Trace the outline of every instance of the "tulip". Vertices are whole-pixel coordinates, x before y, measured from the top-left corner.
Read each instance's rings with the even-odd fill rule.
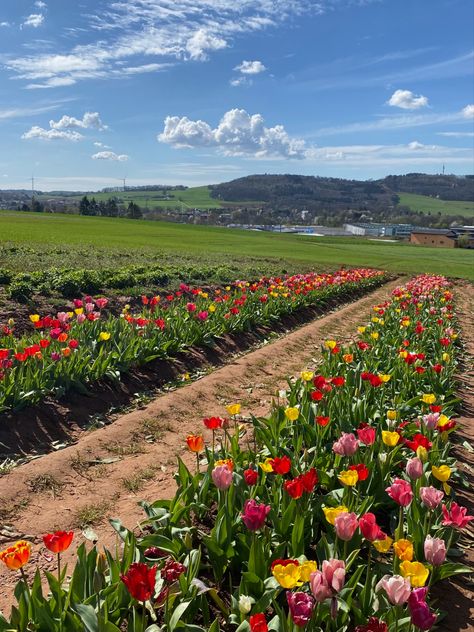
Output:
[[[263,527],[267,516],[271,509],[271,507],[264,504],[259,504],[253,499],[245,501],[242,517],[243,522],[250,531],[256,531]]]
[[[422,419],[427,429],[432,430],[436,428],[440,414],[438,413],[430,413],[428,414],[423,416]]]
[[[356,627],[354,632],[388,632],[388,627],[386,623],[375,617],[370,617],[367,624],[360,625]]]
[[[411,503],[413,496],[412,488],[408,482],[402,479],[397,478],[393,481],[392,485],[385,490],[392,499],[398,504],[403,507],[407,506]]]
[[[281,560],[279,559],[274,561],[271,567],[272,573],[279,584],[284,588],[291,589],[302,585],[301,576],[301,569],[298,560],[289,559],[287,560]]]
[[[411,593],[411,587],[409,579],[403,577],[399,575],[390,576],[386,574],[378,583],[376,586],[376,591],[383,589],[386,594],[388,599],[393,605],[398,606],[403,605],[408,599]]]
[[[454,500],[451,504],[449,511],[445,505],[442,505],[443,518],[442,525],[445,526],[452,526],[456,528],[463,529],[470,521],[474,520],[474,516],[467,515],[467,508],[459,506]]]
[[[302,496],[304,491],[303,484],[301,477],[297,477],[294,479],[285,481],[284,486],[287,493],[294,499],[298,499]]]
[[[333,444],[333,451],[338,454],[342,456],[350,456],[354,455],[357,450],[359,445],[358,441],[353,433],[342,433],[341,437]]]
[[[415,588],[409,598],[408,605],[411,616],[411,623],[423,631],[431,629],[436,621],[436,615],[431,612],[426,602],[426,596],[428,589],[426,588]]]
[[[127,588],[131,596],[138,601],[143,602],[147,601],[154,595],[157,567],[149,567],[144,563],[133,563],[130,566],[126,574],[119,576]]]
[[[380,528],[377,524],[375,515],[371,513],[367,513],[360,517],[359,522],[359,527],[364,538],[372,542],[378,540],[383,540],[387,537],[385,533],[382,532]]]
[[[406,465],[405,470],[408,476],[413,480],[419,479],[423,474],[423,464],[421,460],[417,457],[413,457],[407,461]]]
[[[289,407],[285,409],[285,417],[290,421],[295,421],[298,419],[300,412],[298,408],[294,407]]]
[[[29,561],[31,553],[31,544],[26,541],[20,540],[13,545],[0,552],[0,561],[4,563],[9,570],[15,570],[22,569]]]
[[[302,582],[309,582],[312,573],[317,570],[317,563],[312,560],[308,560],[300,564],[300,577]]]
[[[400,539],[395,541],[393,545],[393,549],[395,554],[400,560],[405,561],[407,560],[410,561],[413,559],[414,554],[414,550],[412,542],[408,540],[404,539]]]
[[[193,452],[198,453],[204,451],[204,440],[202,435],[195,435],[191,434],[187,436],[186,441],[189,449]]]
[[[350,487],[354,486],[358,482],[359,478],[357,470],[346,470],[341,472],[338,476],[339,480],[345,485]]]
[[[325,515],[326,520],[331,524],[333,525],[335,524],[335,520],[340,513],[344,512],[348,512],[348,508],[344,506],[339,506],[334,508],[330,507],[323,507],[323,511]]]
[[[386,535],[385,539],[381,540],[377,540],[373,541],[373,544],[377,551],[383,553],[387,553],[390,549],[393,543],[393,539]]]
[[[230,486],[232,484],[233,476],[232,472],[227,465],[219,465],[213,469],[211,475],[214,483],[219,490],[227,490]]]
[[[316,571],[311,574],[310,583],[311,590],[316,602],[321,603],[332,596],[332,592],[329,586],[325,583],[323,575],[321,571]]]
[[[446,549],[446,545],[443,539],[439,538],[433,538],[428,535],[425,540],[424,545],[424,552],[425,558],[428,562],[434,566],[439,566],[445,562],[447,552]]]
[[[241,408],[241,404],[236,403],[234,404],[230,404],[226,406],[226,409],[228,413],[232,416],[238,415],[240,412]]]
[[[355,513],[349,513],[343,512],[338,515],[335,519],[335,523],[334,524],[337,536],[339,538],[344,541],[350,541],[358,527],[359,524]]]
[[[310,620],[312,616],[315,604],[313,598],[305,592],[298,592],[294,593],[287,591],[286,595],[290,613],[292,620],[297,626],[304,627]]]
[[[337,559],[323,560],[322,568],[322,572],[324,579],[328,586],[332,589],[333,593],[337,593],[341,591],[345,582],[345,562]]]
[[[357,430],[358,440],[367,445],[371,445],[375,442],[376,434],[376,430],[370,426],[366,426]]]
[[[239,598],[238,607],[241,614],[248,614],[251,610],[254,600],[252,597],[245,595],[241,595]]]
[[[286,456],[280,457],[276,457],[271,461],[273,472],[282,475],[286,474],[290,471],[291,467],[291,461],[289,457],[285,455]]]
[[[258,472],[251,468],[249,468],[243,471],[244,479],[245,481],[248,486],[252,486],[256,484],[258,479]]]
[[[264,613],[258,613],[251,616],[249,620],[250,632],[268,632],[268,627]]]
[[[161,571],[161,576],[164,580],[170,584],[174,583],[179,579],[180,575],[186,572],[187,568],[182,564],[169,557],[166,561]]]
[[[444,496],[444,491],[438,490],[432,486],[427,487],[420,487],[419,493],[421,500],[424,505],[431,510],[437,508]]]
[[[429,569],[427,568],[420,562],[403,561],[400,565],[400,570],[403,576],[404,577],[408,577],[412,586],[417,587],[424,586],[428,577],[429,573]]]
[[[62,531],[57,531],[52,534],[47,534],[43,536],[43,541],[47,549],[54,553],[59,553],[63,552],[68,549],[72,542],[74,534],[73,531],[68,532]]]
[[[390,447],[393,447],[397,445],[400,439],[400,435],[396,432],[386,431],[382,431],[382,440],[384,444]]]

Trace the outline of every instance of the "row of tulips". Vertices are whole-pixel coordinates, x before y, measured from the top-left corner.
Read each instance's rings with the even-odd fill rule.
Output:
[[[269,632],[404,632],[432,629],[444,616],[430,597],[432,584],[469,569],[456,562],[458,537],[474,517],[455,501],[454,483],[462,482],[450,452],[450,435],[456,431],[454,381],[457,359],[457,329],[451,289],[443,277],[421,276],[394,291],[390,299],[375,307],[370,323],[360,328],[357,341],[344,346],[336,340],[326,340],[317,372],[306,370],[279,393],[268,418],[243,418],[239,403],[227,405],[227,416],[203,419],[203,433],[186,437],[189,450],[197,455],[194,469],[178,460],[177,491],[172,499],[143,505],[146,515],[138,537],[116,521],[111,521],[124,544],[120,554],[79,547],[77,562],[69,578],[59,564],[57,577],[47,573],[50,595],[44,596],[38,570],[33,580],[24,570],[31,548],[23,541],[0,553],[0,559],[12,569],[24,569],[15,593],[18,602],[9,619],[0,619],[0,632],[35,630],[162,632]],[[53,538],[69,546],[70,536],[61,532],[44,537],[48,549]]]
[[[47,396],[60,396],[73,387],[82,391],[92,383],[104,378],[118,381],[124,372],[157,359],[171,356],[193,345],[208,344],[223,334],[244,331],[260,325],[270,325],[283,316],[308,306],[323,305],[329,300],[348,297],[381,284],[386,278],[382,272],[366,269],[342,270],[333,274],[310,274],[273,278],[264,278],[254,283],[240,281],[223,289],[205,291],[182,284],[177,292],[164,296],[143,296],[141,309],[135,314],[128,305],[118,318],[107,310],[108,299],[87,297],[74,300],[69,311],[60,312],[53,316],[30,315],[33,332],[21,338],[15,337],[14,321],[0,327],[0,411],[35,403]]]

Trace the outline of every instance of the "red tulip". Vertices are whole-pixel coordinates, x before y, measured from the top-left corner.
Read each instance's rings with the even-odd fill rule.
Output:
[[[290,496],[294,499],[299,499],[302,495],[304,491],[303,483],[300,477],[298,477],[292,480],[285,481],[284,485],[285,489]]]
[[[387,537],[385,533],[381,531],[380,527],[377,524],[375,515],[371,513],[367,513],[359,518],[359,527],[364,538],[372,542],[376,540],[382,540]]]
[[[73,531],[68,532],[64,531],[57,531],[51,534],[47,534],[43,536],[43,542],[47,549],[54,553],[61,553],[68,549],[72,542],[74,534]]]
[[[287,474],[291,468],[291,462],[290,458],[286,456],[280,457],[276,457],[270,461],[274,472],[281,475]]]
[[[248,486],[252,486],[256,484],[258,479],[258,472],[251,468],[247,468],[243,473],[245,481]]]
[[[126,574],[121,575],[121,579],[127,588],[131,596],[138,601],[143,602],[147,601],[154,595],[157,567],[149,567],[144,563],[133,563],[130,566]]]
[[[249,620],[250,628],[250,632],[268,632],[268,627],[264,613],[259,613],[251,616]]]

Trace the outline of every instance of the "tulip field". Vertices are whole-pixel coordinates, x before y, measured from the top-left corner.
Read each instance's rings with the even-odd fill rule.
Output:
[[[474,518],[456,499],[455,489],[460,477],[452,451],[452,437],[456,432],[456,374],[461,353],[452,284],[442,276],[420,275],[397,287],[385,301],[374,306],[369,322],[361,323],[349,344],[328,336],[322,344],[322,362],[311,370],[305,367],[275,397],[269,416],[255,417],[236,400],[222,409],[222,415],[203,418],[201,432],[182,437],[194,458],[187,467],[180,457],[176,474],[177,490],[171,499],[142,504],[144,521],[132,532],[118,520],[111,521],[120,543],[113,551],[80,544],[74,565],[64,566],[62,555],[76,545],[78,534],[68,530],[43,534],[44,553],[57,563],[56,571],[43,574],[33,568],[31,542],[20,540],[0,552],[0,562],[18,576],[13,609],[0,617],[0,632],[268,632],[415,632],[434,629],[446,620],[445,604],[432,600],[433,585],[471,570],[459,562],[459,536]],[[374,287],[384,276],[368,269],[341,271],[333,275],[304,275],[235,285],[212,294],[184,287],[169,297],[144,297],[139,314],[126,309],[119,318],[108,314],[105,299],[77,299],[70,311],[49,317],[31,313],[32,333],[18,340],[13,331],[4,330],[0,342],[0,406],[6,409],[86,385],[105,376],[118,380],[122,371],[229,331],[241,330],[261,322],[267,323],[292,310],[343,293],[355,285]]]
[[[128,304],[118,316],[107,310],[109,299],[87,297],[73,299],[69,311],[61,311],[52,316],[30,313],[31,333],[16,337],[14,321],[0,326],[0,412],[36,403],[48,396],[57,397],[74,388],[85,393],[88,386],[104,379],[118,383],[123,373],[161,358],[167,358],[194,345],[206,345],[223,334],[246,331],[256,326],[269,325],[284,316],[309,306],[324,305],[327,301],[350,296],[354,292],[374,288],[387,278],[382,272],[368,269],[355,269],[329,274],[314,273],[276,278],[263,278],[253,283],[238,281],[232,285],[207,291],[181,284],[178,291],[164,295],[142,296],[139,310],[133,310]]]

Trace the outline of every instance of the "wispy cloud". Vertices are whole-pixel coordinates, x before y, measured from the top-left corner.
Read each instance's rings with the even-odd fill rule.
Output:
[[[123,76],[119,71],[124,62],[131,69],[138,69],[142,72],[154,72],[158,69],[156,64],[168,63],[173,60],[184,61],[204,61],[212,54],[229,46],[237,37],[275,27],[294,17],[312,13],[316,14],[350,5],[353,0],[323,0],[314,3],[304,0],[201,0],[197,3],[191,0],[108,0],[100,15],[89,15],[88,33],[100,32],[100,38],[65,50],[59,50],[52,54],[9,57],[4,64],[18,78],[34,82],[41,78],[41,83],[28,84],[30,88],[65,86],[81,80]],[[40,26],[44,14],[32,14],[28,19],[31,26]],[[137,57],[152,58],[150,63],[136,65],[132,60]],[[258,66],[249,66],[250,72]],[[62,79],[60,85],[53,82]],[[125,74],[135,74],[131,71]]]
[[[24,118],[56,110],[61,107],[61,103],[54,103],[41,106],[27,108],[23,107],[12,108],[8,109],[0,109],[0,121],[15,118]]]
[[[42,14],[30,14],[24,21],[22,24],[22,27],[28,27],[37,28],[41,26],[44,22],[44,15]]]
[[[113,161],[124,162],[129,160],[129,156],[125,154],[121,154],[119,155],[114,152],[110,151],[102,151],[90,156],[94,160],[100,160]]]
[[[474,137],[474,132],[464,132],[448,131],[446,132],[437,132],[437,135],[445,137],[462,138],[470,138]]]

